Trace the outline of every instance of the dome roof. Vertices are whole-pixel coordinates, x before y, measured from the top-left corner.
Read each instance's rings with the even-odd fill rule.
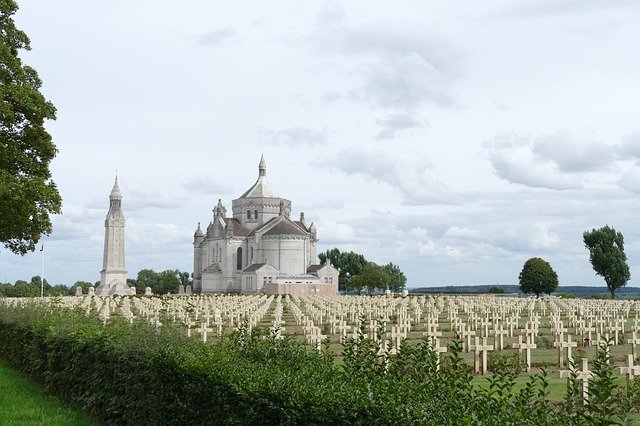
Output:
[[[194,237],[203,237],[204,235],[200,227],[200,222],[198,222],[198,227],[194,234]]]
[[[276,191],[271,187],[266,178],[266,163],[262,155],[259,165],[259,176],[257,180],[252,187],[243,194],[240,198],[280,198]]]

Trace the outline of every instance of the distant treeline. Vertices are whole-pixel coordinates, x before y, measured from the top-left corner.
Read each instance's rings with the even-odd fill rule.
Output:
[[[473,286],[446,286],[413,288],[408,291],[413,294],[483,294],[487,293],[510,294],[520,294],[519,285],[477,285]],[[609,292],[606,287],[572,286],[559,286],[553,295],[572,295],[576,297],[603,296],[608,296]],[[640,287],[621,287],[615,293],[621,298],[625,298],[640,297]]]
[[[42,282],[40,276],[33,276],[29,282],[22,280],[18,280],[14,283],[0,283],[0,297],[39,297],[43,289],[44,296],[58,296],[75,295],[77,287],[81,287],[84,294],[88,294],[89,287],[95,287],[100,284],[100,280],[93,283],[85,281],[77,281],[70,287],[64,284],[50,285],[45,277],[43,288],[41,285]],[[135,287],[138,294],[143,294],[148,286],[154,294],[178,293],[179,285],[183,286],[192,285],[192,280],[189,273],[178,270],[168,270],[160,272],[156,272],[150,269],[143,269],[138,272],[136,279],[127,279],[127,284],[131,287]]]

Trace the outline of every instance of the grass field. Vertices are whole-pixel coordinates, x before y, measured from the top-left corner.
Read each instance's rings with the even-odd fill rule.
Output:
[[[97,424],[90,419],[80,410],[74,408],[36,386],[20,373],[0,363],[0,425],[92,425]]]

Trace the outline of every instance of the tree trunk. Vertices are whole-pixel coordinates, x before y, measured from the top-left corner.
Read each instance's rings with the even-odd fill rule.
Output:
[[[611,289],[610,288],[611,298],[613,301],[615,298],[615,290]]]

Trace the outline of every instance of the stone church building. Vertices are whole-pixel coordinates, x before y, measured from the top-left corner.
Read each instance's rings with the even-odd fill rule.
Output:
[[[232,216],[227,218],[227,210],[220,199],[213,210],[213,217],[204,233],[198,224],[194,237],[194,290],[204,293],[223,292],[311,295],[336,295],[338,290],[338,270],[328,262],[324,265],[317,265],[316,247],[317,241],[317,231],[313,223],[307,224],[302,212],[296,222],[290,218],[292,207],[291,200],[280,197],[267,181],[267,167],[263,156],[259,162],[258,179],[242,196],[232,201]]]

